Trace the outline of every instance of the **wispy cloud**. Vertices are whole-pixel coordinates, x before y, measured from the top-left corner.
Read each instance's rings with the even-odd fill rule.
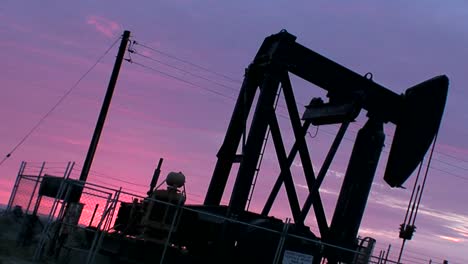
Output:
[[[451,236],[447,236],[439,235],[438,237],[442,239],[447,240],[451,242],[454,242],[459,243],[464,241],[464,239],[452,237]]]
[[[122,30],[122,27],[116,22],[106,18],[100,16],[92,15],[88,17],[86,21],[88,25],[93,25],[96,30],[97,31],[107,37],[112,37],[116,36],[116,34]]]
[[[419,209],[418,214],[430,218],[444,224],[442,226],[450,230],[455,236],[455,234],[460,237],[458,238],[446,236],[441,238],[455,242],[462,242],[464,241],[463,237],[468,237],[468,215],[456,213],[448,211],[444,211],[430,208],[422,204]],[[403,211],[407,210],[408,201],[402,199],[379,193],[377,199],[370,200],[370,202],[375,204],[384,206],[390,208]],[[447,239],[452,238],[454,239]]]
[[[439,237],[448,241],[460,243],[465,241],[468,236],[468,215],[442,210],[438,210],[421,204],[419,208],[418,214],[436,221],[441,225],[439,226],[446,228],[446,233],[442,235],[436,235]],[[369,203],[400,211],[406,211],[408,207],[408,200],[386,194],[375,189],[372,192],[374,199],[369,199]],[[361,232],[375,235],[387,238],[394,238],[395,236],[394,232],[380,233],[382,231],[366,229],[361,229]],[[339,190],[323,188],[320,188],[320,193],[334,196],[338,196]],[[329,170],[330,174],[338,178],[342,178],[344,174],[338,171]],[[373,182],[373,186],[381,189],[385,187],[382,183]],[[308,190],[307,186],[303,184],[296,184],[297,187],[304,190]],[[299,161],[296,166],[301,166]]]
[[[321,187],[319,190],[321,194],[327,194],[335,196],[338,196],[339,193],[337,191]],[[308,191],[308,186],[303,184],[294,184],[298,187],[302,189],[304,189]]]
[[[408,201],[391,196],[374,192],[373,193],[374,195],[378,197],[378,199],[373,199],[368,201],[370,202],[379,205],[381,205],[390,208],[401,210],[406,210],[407,208]]]
[[[368,228],[360,228],[359,230],[359,234],[363,236],[369,236],[374,237],[385,238],[389,240],[391,240],[398,236],[398,235],[397,231],[380,229]]]
[[[468,238],[468,227],[465,226],[455,227],[452,226],[451,228],[449,225],[449,228],[456,232],[460,235],[464,237]]]
[[[344,173],[336,170],[329,169],[327,173],[330,175],[332,175],[339,179],[343,177],[344,175]],[[303,166],[301,162],[302,161],[293,161],[292,165],[293,167],[302,168]],[[313,166],[314,171],[318,173],[319,170],[320,172],[320,168],[316,166]]]
[[[65,135],[57,134],[59,135],[53,134],[44,134],[40,136],[45,140],[52,142],[54,142],[65,145],[73,145],[82,147],[86,147],[90,144],[88,139],[84,139],[80,134],[80,136],[76,135]],[[70,124],[70,122],[67,123]]]

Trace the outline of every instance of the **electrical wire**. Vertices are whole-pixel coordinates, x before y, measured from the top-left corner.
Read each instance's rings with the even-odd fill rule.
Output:
[[[191,72],[181,68],[165,62],[145,55],[140,53],[135,50],[134,49],[133,54],[137,55],[149,60],[171,68],[175,69],[184,73],[195,77],[212,83],[221,87],[226,88],[232,91],[239,92],[239,90],[221,83],[205,77]]]
[[[142,57],[146,59],[157,63],[176,70],[188,75],[190,75],[203,80],[207,81],[216,85],[233,91],[237,93],[239,92],[239,89],[237,89],[219,82],[217,81],[201,75],[200,74],[196,74],[192,72],[177,66],[175,66],[172,64],[146,55],[139,52],[135,49],[133,44],[128,47],[127,52],[128,50],[129,59],[126,59],[126,61],[131,62],[133,62],[132,54]],[[278,107],[287,110],[286,106],[279,104]],[[235,98],[232,99],[235,100]]]
[[[319,126],[316,126],[316,129],[314,134],[312,136],[312,133],[308,132],[307,133],[310,138],[312,138],[312,139],[317,137],[319,130]]]
[[[139,64],[139,66],[147,67],[148,68],[152,70],[167,76],[178,80],[203,89],[206,90],[206,88],[200,86],[188,81],[165,73],[161,71],[145,65]],[[436,168],[432,167],[429,167],[437,170],[454,176],[465,180],[468,180],[468,179],[458,175]],[[210,89],[209,91],[221,96],[224,97],[235,100],[235,99],[231,97],[227,97],[227,96],[218,92],[214,92]],[[277,115],[280,117],[289,120],[289,117],[279,114]],[[310,135],[313,139],[317,134],[318,130],[318,126],[315,135],[312,136],[309,131],[309,137]],[[457,167],[461,169],[468,170],[467,168],[459,167],[460,166],[455,166],[453,167]],[[441,161],[442,162],[448,165],[454,165],[447,162]],[[345,137],[345,139],[352,142],[353,140]],[[332,135],[333,133],[326,131],[324,131],[328,134]],[[420,259],[418,260],[423,260],[421,259]]]
[[[114,177],[108,175],[103,173],[92,170],[90,170],[91,175],[97,177],[109,179],[116,181],[117,181],[135,186],[142,187],[146,188],[148,185],[127,181]],[[81,171],[82,167],[76,164],[77,169]]]
[[[0,166],[26,141],[36,130],[52,113],[66,98],[81,82],[85,78],[101,61],[110,51],[121,38],[117,38],[109,47],[95,62],[66,92],[53,106],[23,137],[11,150],[0,162]]]
[[[405,254],[408,253],[411,255],[425,256],[426,258],[427,254],[425,253],[423,253],[409,249],[410,250],[405,250]],[[467,260],[463,260],[456,258],[450,257],[450,263],[452,264],[454,260],[457,262],[464,263],[468,263],[468,261]],[[440,262],[441,264],[443,260],[446,260],[446,258],[438,257],[431,256],[430,259],[435,260],[441,261]]]
[[[217,95],[231,100],[237,100],[233,97],[228,95],[226,95],[213,89],[207,88],[199,85],[195,83],[176,76],[166,72],[157,69],[134,61],[128,61],[131,63],[155,72],[159,74],[179,81],[190,85],[201,89]]]
[[[207,88],[187,80],[162,71],[152,67],[142,64],[138,62],[130,61],[132,63],[155,72],[177,80],[196,87],[202,89],[231,100],[236,100],[235,98],[212,89]],[[154,51],[163,55],[177,60],[201,69],[211,73],[215,73],[210,70],[202,66],[196,64],[184,59],[178,58],[178,57],[154,48],[148,46],[135,41],[133,43]],[[431,166],[430,168],[442,172],[460,179],[468,181],[468,178]],[[461,167],[445,161],[433,157],[433,160],[440,162],[452,167],[468,171],[468,168]],[[184,72],[193,76],[199,76],[175,66],[168,63],[165,63],[164,65]],[[435,152],[452,158],[464,162],[468,162],[451,155],[437,151],[433,151]],[[335,136],[335,134],[331,132],[324,129],[319,130],[331,136]],[[147,59],[155,60],[156,62],[160,62],[160,61],[145,55],[138,53],[140,55],[147,57]],[[287,116],[277,113],[277,115],[281,118],[289,120]],[[344,139],[350,142],[354,142],[354,139],[345,136]],[[202,76],[199,78],[211,80],[209,81],[214,83],[214,81]],[[311,137],[316,137],[309,132],[307,133]],[[219,76],[225,77],[225,75],[221,74],[215,74]],[[387,135],[388,137],[393,138],[393,135]],[[382,151],[388,154],[388,151],[384,150]],[[354,125],[359,126],[358,124],[351,123]],[[357,134],[357,131],[350,131],[353,132]],[[236,81],[237,84],[241,82]],[[298,104],[304,106],[304,104]],[[282,107],[281,105],[278,107]]]
[[[136,41],[132,41],[134,45],[138,45],[145,48],[157,53],[161,54],[165,56],[187,64],[216,75],[239,84],[242,83],[224,74],[213,71],[202,66],[189,61],[190,60],[183,59],[169,53],[142,43]],[[468,160],[465,160],[450,154],[435,150],[435,153],[443,155],[462,162],[468,163]],[[468,168],[462,168],[453,164],[448,164],[448,163],[436,158],[432,158],[435,160],[448,165],[456,168],[460,168],[468,171]],[[352,122],[350,124],[360,128],[363,124]],[[300,106],[305,107],[307,104],[299,103]],[[385,135],[391,138],[394,137],[391,135]],[[358,133],[355,131],[349,130],[354,133]],[[281,104],[279,107],[284,108]]]
[[[186,70],[168,63],[151,57],[140,53],[133,48],[136,44],[146,48],[164,55],[165,56],[169,57],[188,64],[217,75],[225,78],[224,74],[215,73],[212,71],[202,66],[196,64],[185,59],[178,58],[178,57],[173,55],[166,52],[161,51],[155,48],[144,45],[134,40],[128,50],[129,54],[136,54],[147,59],[161,64],[174,69],[181,71],[185,73],[202,79],[216,84],[237,92],[238,90],[233,88],[217,82],[203,76],[198,75]],[[283,109],[288,109],[283,105],[279,103],[279,107]],[[297,107],[298,106],[306,107],[306,104],[298,103]],[[351,123],[354,125],[360,127],[359,124]],[[241,84],[241,81],[235,81],[236,83]],[[351,132],[357,133],[356,131],[350,130]],[[131,60],[126,60],[131,62]],[[353,139],[347,139],[352,140]]]
[[[136,41],[132,41],[134,45],[138,45],[147,49],[152,50],[152,51],[160,54],[173,59],[177,60],[177,61],[185,63],[194,67],[213,74],[218,76],[235,83],[239,84],[241,83],[240,81],[221,73],[212,70],[200,65],[178,57],[170,54],[166,52],[160,50]]]
[[[165,72],[149,66],[133,61],[128,61],[131,63],[155,72],[165,76],[179,81],[201,89],[202,89],[219,96],[235,101],[236,99],[230,96],[217,91],[212,89],[207,88],[192,82],[184,79]],[[446,174],[463,180],[468,181],[468,178],[452,173],[448,171],[437,168],[437,167],[432,166],[429,168],[442,172]],[[335,134],[322,128],[319,130],[331,136],[335,136]],[[290,120],[289,117],[279,113],[277,113],[278,117],[288,120]],[[350,142],[354,142],[353,139],[345,136],[343,139]],[[383,149],[383,153],[389,154],[389,152]],[[438,159],[432,158],[436,161]],[[468,170],[467,168],[464,169]]]
[[[112,177],[104,173],[95,171],[94,170],[90,170],[90,177],[91,175],[90,182],[94,181],[109,185],[110,186],[118,188],[123,187],[120,185],[114,184],[97,179],[93,179],[93,176],[98,178],[105,179],[110,179],[119,182],[132,185],[138,187],[146,188],[150,187],[147,185],[126,181],[118,178]],[[196,198],[189,198],[191,199],[200,202],[205,197],[199,194],[189,192],[185,192],[191,196],[198,197],[198,199]],[[126,187],[124,188],[135,193],[135,194],[140,193],[144,193],[144,192],[140,190],[130,189]],[[75,167],[80,168],[82,167],[77,165],[78,166]]]

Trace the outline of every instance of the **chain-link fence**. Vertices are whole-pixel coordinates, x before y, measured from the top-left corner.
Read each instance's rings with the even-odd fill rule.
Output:
[[[168,186],[157,190],[151,195],[142,195],[91,183],[78,181],[71,176],[74,163],[50,166],[46,163],[36,164],[22,163],[8,206],[8,210],[14,219],[11,226],[17,226],[17,234],[14,238],[16,249],[24,258],[36,261],[46,261],[50,263],[194,263],[261,263],[302,264],[341,263],[364,264],[372,263],[381,264],[398,263],[390,260],[385,252],[373,253],[374,240],[365,238],[360,241],[358,248],[353,250],[328,244],[315,237],[307,227],[300,227],[291,223],[289,219],[283,220],[270,217],[260,217],[256,214],[247,212],[240,215],[233,215],[226,206],[213,207],[197,205],[184,205],[185,193]],[[18,247],[27,250],[18,251]]]
[[[41,198],[39,194],[39,188],[44,176],[50,176],[60,178],[68,177],[73,169],[74,164],[73,162],[63,163],[50,163],[22,162],[7,206],[7,211],[10,211],[14,209],[19,213],[20,212],[26,214],[33,214],[47,215],[50,208],[50,200],[46,198],[44,201],[40,201]],[[41,207],[36,206],[41,202]]]

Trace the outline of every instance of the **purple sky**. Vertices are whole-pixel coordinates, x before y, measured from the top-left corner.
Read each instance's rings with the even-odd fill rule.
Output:
[[[468,121],[464,112],[468,96],[464,88],[468,81],[466,73],[468,52],[468,4],[461,1],[352,1],[294,1],[195,1],[78,1],[74,2],[5,0],[0,8],[0,53],[2,60],[0,78],[2,85],[0,100],[0,155],[6,154],[125,29],[131,30],[135,40],[222,73],[240,81],[245,67],[249,64],[264,38],[284,28],[298,37],[298,42],[362,74],[372,71],[375,81],[399,93],[411,86],[439,74],[447,74],[451,81],[448,101],[430,176],[417,223],[418,228],[413,241],[408,243],[408,259],[418,263],[417,258],[439,260],[446,257],[454,263],[468,263],[464,253],[468,245],[468,211],[466,207],[468,179],[465,173],[468,169]],[[180,170],[188,176],[189,201],[200,202],[206,190],[233,107],[234,101],[125,62],[92,170],[144,185],[148,183],[158,159],[164,157],[163,171]],[[29,139],[0,168],[0,202],[6,204],[20,161],[75,161],[82,164],[105,91],[116,52],[115,47]],[[377,238],[379,242],[378,248],[384,248],[391,242],[395,252],[399,245],[397,230],[404,216],[411,190],[391,189],[382,180],[387,154],[383,152],[360,234]],[[240,84],[199,70],[137,46],[139,52],[223,84],[218,85],[135,56],[136,61],[235,98]],[[328,219],[330,219],[356,132],[365,120],[364,112],[356,124],[351,126],[322,189]],[[275,154],[269,146],[252,208],[261,208],[278,172]],[[320,130],[317,138],[309,140],[314,165],[319,167],[332,138],[329,134],[337,131],[334,125]],[[299,104],[305,104],[314,96],[324,96],[324,92],[298,79],[292,78]],[[300,170],[300,163],[296,162],[293,170],[301,201],[306,198],[305,181]],[[283,192],[273,211],[280,217],[290,216]],[[293,143],[287,120],[280,119],[287,148]],[[386,131],[391,136],[394,127],[387,124]],[[386,136],[387,152],[393,138]],[[312,215],[309,219],[313,230],[316,226]],[[144,192],[144,187],[126,186]],[[92,174],[90,180],[104,180]],[[406,185],[411,188],[414,177]],[[110,184],[120,184],[108,178]]]

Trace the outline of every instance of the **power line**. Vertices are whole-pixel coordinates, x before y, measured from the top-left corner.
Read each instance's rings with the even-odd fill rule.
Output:
[[[432,166],[428,167],[431,169],[433,169],[446,174],[457,178],[466,181],[468,181],[468,178],[454,173],[449,171],[445,170]],[[440,162],[453,167],[456,168],[463,170],[468,171],[468,168],[466,168],[449,163],[433,157],[432,159],[436,161]],[[329,135],[332,136],[336,135],[331,132],[324,129],[319,130]],[[344,139],[350,142],[354,142],[355,141],[347,137],[344,137]],[[381,151],[384,153],[389,154],[390,152],[384,149],[384,150]],[[434,149],[434,153],[437,153],[436,149],[435,151]]]
[[[232,100],[236,100],[235,98],[212,89],[201,86],[195,83],[176,76],[171,74],[154,68],[131,60],[132,61],[128,61],[131,63],[155,72],[159,74],[179,81],[190,85],[204,90],[222,97]]]
[[[450,154],[435,150],[433,152],[441,155],[446,156],[453,159],[461,162],[468,163],[468,160],[465,160]],[[463,167],[452,164],[454,163],[449,163],[440,159],[434,157],[433,160],[440,162],[453,167],[467,171],[468,171],[468,168]],[[394,139],[394,135],[387,134],[384,136],[391,138],[392,140]]]
[[[113,177],[103,173],[91,170],[90,169],[91,175],[92,176],[93,176],[104,179],[111,179],[117,182],[119,182],[129,184],[138,187],[148,188],[150,186],[137,183],[133,183],[128,181]],[[110,183],[97,179],[92,179],[92,181],[95,181],[110,185],[111,186],[119,188],[123,186]],[[196,197],[195,199],[191,198],[192,199],[201,202],[200,198],[203,198],[203,195],[198,194],[189,192],[186,192],[188,195],[198,197],[198,200]],[[132,189],[126,187],[125,189],[134,192],[135,194],[139,193],[143,193],[143,191],[139,190],[139,191]]]
[[[107,185],[117,188],[120,188],[123,187],[115,184],[109,183],[108,182],[97,179],[90,179],[90,182],[92,182],[92,181]],[[134,192],[134,194],[137,194],[141,192],[142,191],[135,190],[128,188],[126,188],[124,189],[132,192]]]
[[[125,183],[136,186],[141,187],[147,188],[150,185],[146,185],[138,183],[127,181],[114,177],[108,175],[103,173],[92,170],[90,170],[92,176],[109,179],[120,182]],[[76,164],[75,166],[76,166],[80,171],[82,167]]]
[[[200,65],[178,57],[170,54],[166,52],[160,50],[136,41],[131,42],[135,45],[138,45],[147,49],[152,50],[152,51],[181,62],[185,63],[194,67],[213,74],[228,80],[235,83],[239,84],[241,83],[240,81],[221,73],[212,70]]]
[[[438,151],[434,151],[437,153],[448,157],[456,160],[459,161],[466,163],[468,163],[468,160],[462,159],[453,155]]]
[[[12,149],[0,162],[0,166],[27,140],[36,130],[52,113],[65,99],[81,82],[99,63],[108,53],[114,46],[120,38],[116,39],[110,46],[96,61],[85,73],[81,76],[53,106],[25,135]]]
[[[174,66],[173,64],[159,60],[149,56],[143,54],[134,49],[132,45],[131,47],[128,48],[130,59],[127,59],[128,62],[133,62],[133,59],[132,59],[130,54],[134,54],[138,56],[142,57],[146,59],[160,64],[165,66],[179,71],[185,74],[190,75],[195,77],[209,82],[221,87],[234,91],[238,93],[240,90],[224,84],[217,81],[201,75],[192,72],[177,66]],[[282,108],[286,110],[287,110],[286,106],[279,104],[278,107]],[[170,74],[172,79],[173,76],[174,78],[174,75]],[[162,71],[160,70],[156,70],[160,72]],[[235,98],[231,98],[234,100],[235,102]],[[198,83],[196,86],[199,87]],[[165,74],[166,76],[166,73],[162,73]],[[206,88],[201,88],[204,89]]]
[[[468,160],[463,159],[453,155],[442,152],[443,151],[434,150],[434,153],[445,156],[450,158],[464,163],[468,163]],[[433,157],[433,161],[434,160],[452,167],[466,171],[468,171],[468,168],[456,165],[448,162],[436,157]],[[359,128],[363,126],[362,124],[355,122],[357,123],[353,123],[353,121],[351,124]],[[385,134],[385,136],[389,138],[393,141],[394,137],[394,135],[389,134]],[[349,130],[353,133],[357,134],[359,132],[351,130]]]
[[[195,77],[212,83],[236,92],[239,92],[239,90],[221,83],[205,77],[191,72],[181,68],[173,65],[151,57],[140,53],[134,50],[131,52],[134,54],[142,57],[165,66],[175,69],[184,73]]]
[[[139,66],[156,72],[166,76],[177,80],[196,87],[202,89],[231,100],[236,100],[232,97],[224,94],[215,90],[210,89],[199,85],[181,78],[175,76],[151,67],[145,65],[137,62],[132,61],[130,62]],[[457,175],[447,171],[436,168],[432,166],[429,168],[437,170],[460,179],[468,181],[468,178],[462,177],[464,176]],[[332,136],[334,136],[334,134],[324,129],[319,130],[321,131]],[[290,120],[289,117],[286,116],[282,114],[278,113],[278,116],[285,119]],[[344,139],[350,142],[354,142],[354,140],[350,138],[345,136]],[[388,154],[389,152],[385,150],[383,150],[383,152]]]
[[[195,83],[179,77],[173,75],[149,66],[131,60],[127,60],[130,62],[139,66],[150,70],[185,83],[210,92],[219,96],[235,101],[236,99],[231,96],[227,95],[215,90],[208,88],[202,86]],[[468,178],[443,170],[431,166],[431,168],[466,181],[468,181]],[[435,160],[450,166],[460,169],[468,171],[468,168],[466,168],[449,163],[436,158],[432,158]],[[177,69],[194,76],[199,76],[193,74],[188,71],[172,65],[168,63],[163,64],[172,68]],[[332,136],[336,135],[331,132],[321,128],[320,132],[321,131]],[[138,53],[139,55],[151,60],[155,60],[157,62],[161,62],[148,56]],[[278,113],[277,114],[278,116],[285,119],[290,120],[288,116]],[[350,142],[354,142],[353,139],[345,136],[344,139]],[[160,52],[158,50],[145,45],[145,48]],[[179,59],[177,60],[190,64],[194,64],[186,60]],[[458,159],[457,158],[448,154],[442,153],[442,154],[450,157],[454,159]],[[169,57],[176,57],[167,53],[161,53]],[[138,43],[134,41],[134,44],[142,46],[144,45]],[[354,133],[357,134],[357,131],[349,130]],[[387,135],[388,137],[393,138],[393,135]],[[389,152],[385,150],[382,151],[388,154]],[[442,152],[437,151],[433,151],[436,153],[440,153]],[[209,79],[204,77],[200,77],[204,79]],[[304,107],[306,105],[300,104]],[[353,124],[357,126],[359,124]]]
[[[436,257],[433,256],[429,258],[436,261],[436,259],[442,262],[444,260],[450,260],[449,264],[450,263],[455,263],[452,261],[455,261],[461,263],[467,263],[467,259],[463,260],[456,257],[455,258],[451,257],[448,258]],[[423,256],[427,256],[427,254],[411,250],[407,250],[406,249],[405,254],[409,252],[410,254],[415,255]]]
[[[468,168],[467,168],[453,164],[446,161],[445,161],[438,159],[432,158],[435,160],[439,162],[455,168],[460,169],[466,171],[468,171]],[[435,150],[434,152],[436,152]]]
[[[91,175],[97,177],[102,178],[109,179],[120,182],[136,186],[146,188],[148,188],[149,185],[145,185],[128,181],[127,181],[113,177],[106,175],[102,174],[100,175],[95,172],[91,172]]]
[[[447,174],[455,177],[465,181],[468,181],[468,178],[455,174],[451,172],[446,171],[435,167],[430,166],[432,167],[429,168],[436,170]]]
[[[239,92],[239,90],[229,86],[220,83],[206,77],[195,74],[187,70],[181,68],[146,55],[142,54],[133,48],[134,45],[139,45],[162,54],[166,56],[188,64],[193,65],[198,68],[200,68],[206,71],[213,73],[212,71],[185,59],[181,59],[177,57],[166,52],[161,51],[155,48],[144,45],[134,40],[132,43],[133,44],[128,50],[131,54],[135,54],[137,55],[166,66],[180,71],[182,72],[196,77],[210,82],[223,87],[234,91]],[[307,107],[307,105],[299,102],[297,105],[299,107]],[[280,104],[279,107],[288,110],[285,106]],[[218,73],[214,73],[223,77],[226,75]],[[238,84],[241,84],[241,82],[233,80]],[[358,132],[348,129],[354,133]],[[359,124],[352,124],[360,127]],[[133,62],[130,58],[129,62]],[[189,83],[193,85],[192,81]],[[161,73],[158,69],[157,71]],[[195,85],[198,87],[200,85]],[[234,98],[231,99],[235,100]],[[173,77],[175,76],[170,76]]]
[[[207,69],[207,68],[184,59],[182,59],[176,56],[147,45],[141,43],[134,40],[132,43],[153,51],[168,57],[190,65],[203,70],[219,76],[232,81],[239,84],[242,83],[224,74]],[[461,159],[455,156],[435,150],[434,152],[451,158],[463,162],[468,163],[468,160]],[[358,127],[362,127],[361,124],[353,122],[350,124]],[[299,103],[300,106],[306,107],[306,105],[302,103]],[[460,167],[456,166],[452,164],[447,164],[447,165],[460,168]],[[434,158],[434,160],[445,163],[439,159]],[[393,135],[385,135],[387,136],[393,139]],[[146,56],[139,53],[137,53],[141,56]],[[351,132],[356,133],[356,131],[350,130]],[[463,168],[463,170],[468,170],[468,168]],[[284,106],[280,105],[281,108],[285,108]],[[153,59],[147,55],[146,57]],[[187,73],[189,71],[183,70]],[[211,82],[213,80],[208,80]],[[154,61],[161,62],[156,60]],[[194,74],[189,73],[192,75]],[[172,67],[172,66],[166,65]]]

